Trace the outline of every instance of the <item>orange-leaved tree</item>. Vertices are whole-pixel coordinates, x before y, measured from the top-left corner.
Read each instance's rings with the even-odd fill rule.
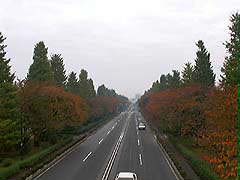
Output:
[[[20,93],[21,101],[21,110],[27,125],[34,136],[35,145],[39,145],[42,136],[47,133],[53,133],[63,128],[68,125],[80,125],[88,119],[88,113],[89,109],[86,102],[80,97],[67,92],[62,88],[51,85],[44,83],[27,83],[22,89]]]

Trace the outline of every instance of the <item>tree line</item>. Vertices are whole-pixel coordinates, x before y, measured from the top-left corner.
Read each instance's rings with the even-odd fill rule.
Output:
[[[240,83],[240,14],[236,13],[231,16],[229,30],[230,37],[228,41],[224,43],[227,53],[221,71],[220,83],[216,84],[216,75],[214,74],[209,51],[206,48],[202,40],[200,40],[196,43],[197,49],[196,56],[194,64],[188,63],[184,64],[182,72],[174,70],[166,75],[161,75],[159,80],[153,83],[152,87],[143,95],[139,101],[142,113],[148,119],[163,132],[179,139],[190,139],[191,144],[188,144],[192,147],[202,151],[199,156],[205,161],[209,163],[216,174],[223,179],[237,178],[237,141],[237,116],[239,109],[237,104],[238,90]]]
[[[156,92],[172,88],[176,88],[180,87],[187,86],[194,84],[199,84],[204,87],[212,87],[215,85],[215,81],[216,75],[214,74],[210,59],[210,54],[207,50],[202,40],[199,40],[196,44],[196,45],[198,49],[196,53],[195,65],[189,62],[185,63],[185,64],[181,73],[177,70],[172,70],[172,75],[170,72],[166,75],[161,75],[159,80],[153,83],[152,88],[151,86],[150,92]]]
[[[33,62],[30,66],[26,78],[22,80],[16,79],[15,74],[11,72],[10,60],[7,56],[5,51],[6,45],[4,42],[6,38],[0,33],[0,130],[0,154],[7,154],[11,153],[16,154],[20,152],[28,152],[32,146],[40,146],[42,142],[56,143],[61,135],[61,131],[68,127],[80,127],[94,121],[97,121],[108,115],[117,113],[122,110],[127,106],[128,102],[127,98],[118,94],[114,90],[106,88],[104,85],[99,86],[97,92],[95,90],[93,80],[88,77],[88,72],[82,68],[79,74],[72,72],[67,76],[63,56],[60,54],[53,54],[48,59],[48,50],[43,41],[38,42],[34,47],[33,58]]]

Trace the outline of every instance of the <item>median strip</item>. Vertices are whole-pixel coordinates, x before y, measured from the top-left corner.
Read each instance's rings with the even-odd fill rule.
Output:
[[[115,146],[109,161],[106,168],[104,172],[101,180],[107,180],[110,174],[112,167],[114,163],[114,161],[117,155],[117,153],[119,149],[125,133],[127,128],[128,128],[129,122],[128,120],[128,122],[125,126]]]

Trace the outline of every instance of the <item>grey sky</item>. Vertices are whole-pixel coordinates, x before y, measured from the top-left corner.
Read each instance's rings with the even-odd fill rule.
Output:
[[[104,83],[108,87],[116,89],[118,93],[124,94],[129,97],[133,97],[137,93],[142,93],[151,86],[152,82],[158,79],[161,73],[167,73],[174,69],[180,70],[185,62],[189,61],[194,62],[196,49],[195,44],[197,40],[202,39],[210,52],[215,73],[219,76],[221,67],[226,53],[222,43],[228,39],[228,28],[230,15],[240,9],[240,0],[211,0],[207,1],[197,0],[182,1],[178,0],[70,0],[2,0],[0,8],[0,30],[7,38],[8,52],[7,56],[12,59],[12,69],[18,77],[24,78],[32,61],[33,49],[34,45],[39,41],[43,40],[49,49],[49,55],[56,53],[60,53],[64,56],[67,72],[72,71],[79,72],[83,68],[88,71],[96,86]]]

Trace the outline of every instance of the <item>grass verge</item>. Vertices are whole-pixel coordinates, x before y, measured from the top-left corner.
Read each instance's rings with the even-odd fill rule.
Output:
[[[174,139],[175,145],[175,146],[180,152],[188,161],[193,169],[200,178],[200,179],[207,180],[220,180],[220,179],[214,172],[208,163],[200,159],[194,152],[183,145],[179,143],[176,143]]]
[[[67,143],[70,142],[70,139],[66,139],[60,143],[49,147],[35,154],[34,154],[23,160],[20,160],[9,166],[10,167],[1,168],[0,173],[0,180],[5,180],[13,175],[17,173],[23,169],[29,168],[33,166],[44,158],[57,149],[62,146],[62,145]]]
[[[17,174],[22,173],[20,174],[18,179],[21,179],[28,176],[35,171],[51,161],[56,157],[62,153],[77,142],[73,140],[73,136],[71,136],[58,143],[29,156],[22,160],[18,160],[13,163],[12,165],[5,167],[0,167],[0,180],[5,180]],[[109,120],[113,116],[109,116],[102,119],[98,121],[91,122],[81,127],[77,127],[74,131],[71,128],[69,135],[71,134],[74,135],[78,134],[78,135],[90,132],[92,131],[103,124]],[[62,149],[58,152],[56,152],[60,149]]]

